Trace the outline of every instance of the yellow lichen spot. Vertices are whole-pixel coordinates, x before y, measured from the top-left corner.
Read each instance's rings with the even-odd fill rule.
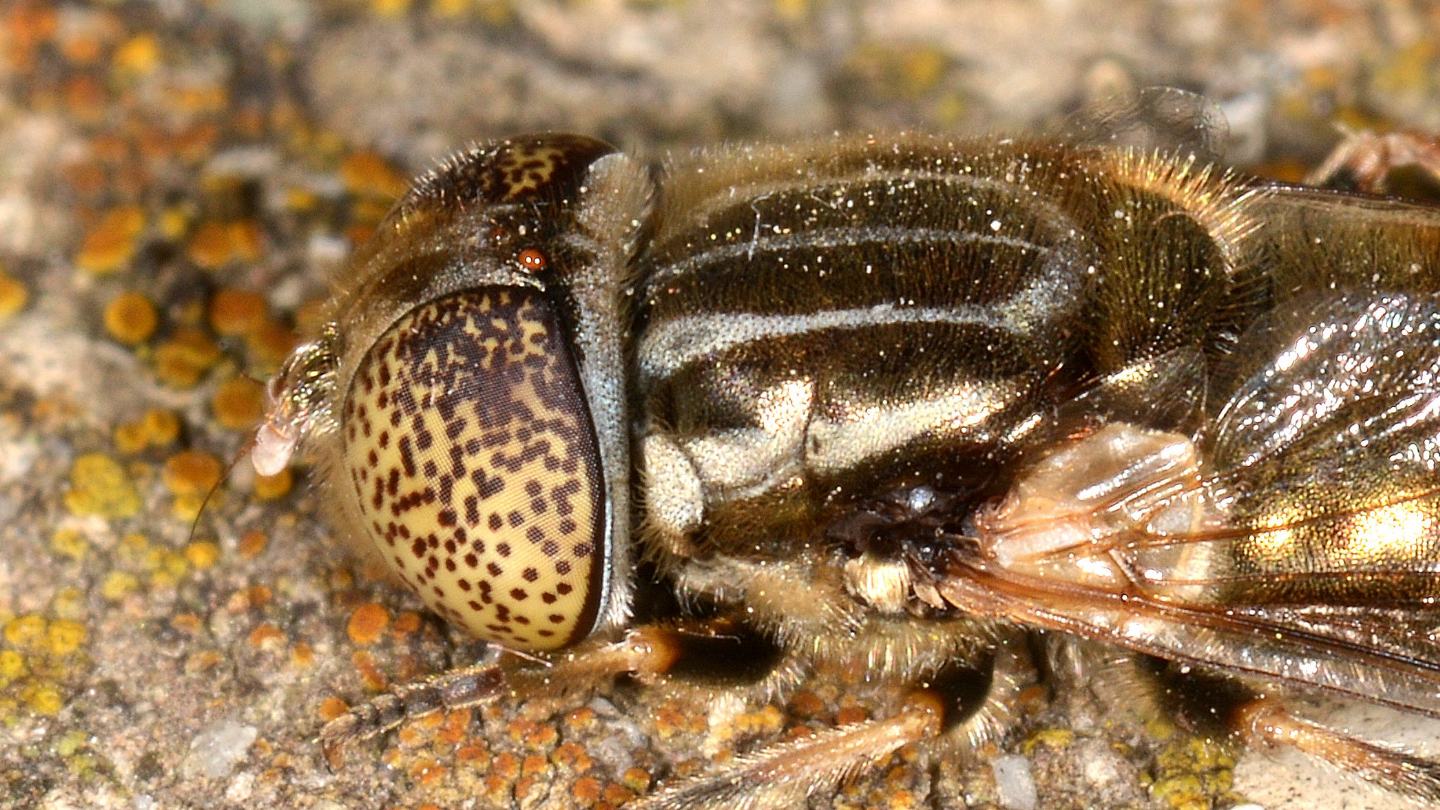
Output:
[[[139,236],[145,228],[145,215],[138,206],[124,206],[107,212],[87,234],[76,258],[76,265],[85,271],[97,275],[113,273],[123,268],[135,254]]]
[[[211,339],[198,329],[182,327],[169,339],[155,348],[154,361],[157,375],[161,381],[174,387],[185,388],[193,387],[221,356],[221,350]]]
[[[146,410],[143,418],[143,422],[151,444],[155,446],[162,446],[172,443],[178,439],[180,430],[180,419],[173,411],[157,408]]]
[[[74,560],[83,559],[87,553],[89,544],[82,533],[72,528],[62,528],[55,531],[51,538],[51,547],[56,553]]]
[[[115,427],[113,437],[117,450],[123,453],[130,454],[137,453],[145,449],[148,444],[148,436],[141,422],[123,422]]]
[[[1053,749],[1059,749],[1067,747],[1073,743],[1075,737],[1074,732],[1067,729],[1042,729],[1031,735],[1022,745],[1022,753],[1029,755],[1038,745]]]
[[[804,19],[809,12],[811,7],[809,0],[775,0],[775,8],[778,15],[781,19],[793,21]]]
[[[7,273],[0,271],[0,323],[8,320],[25,307],[28,301],[29,293],[25,285]]]
[[[367,196],[393,199],[401,195],[408,185],[406,176],[395,169],[378,154],[371,152],[358,152],[347,156],[342,162],[339,171],[343,183],[350,192],[358,196]]]
[[[134,574],[122,571],[111,571],[102,579],[100,586],[100,595],[106,600],[112,602],[119,602],[138,588],[139,582]]]
[[[22,693],[22,699],[36,715],[53,716],[59,713],[64,706],[64,702],[58,690],[53,684],[45,683],[31,684]]]
[[[83,730],[75,729],[61,735],[52,745],[52,750],[61,757],[70,757],[87,747],[90,734]]]
[[[158,219],[158,229],[165,238],[173,242],[180,240],[188,229],[193,215],[190,210],[184,206],[178,205],[167,208],[161,212]]]
[[[70,586],[59,589],[51,600],[50,607],[51,613],[55,616],[62,619],[81,620],[88,616],[88,609],[85,592],[79,587]]]
[[[86,642],[87,631],[85,626],[78,622],[66,620],[57,620],[50,623],[47,629],[47,648],[52,655],[63,656],[71,654]]]
[[[267,305],[263,296],[254,292],[230,288],[226,288],[217,292],[210,300],[208,310],[209,319],[212,326],[219,335],[234,336],[249,334],[265,323]]]
[[[22,649],[36,649],[40,647],[45,636],[47,628],[47,623],[43,616],[28,614],[16,617],[7,622],[4,628],[4,638],[9,645]]]
[[[0,687],[4,687],[25,675],[26,671],[25,659],[18,651],[8,650],[0,650]]]
[[[284,206],[292,212],[303,213],[313,210],[318,204],[319,198],[312,190],[301,187],[290,187],[284,191]]]
[[[150,300],[138,292],[128,291],[115,296],[106,306],[103,315],[104,326],[112,338],[127,345],[137,345],[148,339],[154,332],[158,323],[158,314]]]
[[[235,430],[247,430],[254,427],[263,417],[263,404],[264,387],[259,383],[246,377],[234,377],[220,384],[211,398],[211,408],[217,423],[225,428]]]
[[[116,70],[126,74],[139,75],[147,74],[154,70],[159,61],[160,49],[155,37],[150,34],[139,34],[121,44],[114,52],[113,61]]]
[[[255,476],[253,483],[253,493],[258,500],[274,500],[285,496],[293,486],[293,474],[288,468],[272,476]]]
[[[168,458],[163,465],[161,476],[164,484],[171,493],[177,495],[202,495],[210,491],[219,481],[223,471],[223,466],[219,459],[212,454],[201,451],[190,450],[176,453]]]
[[[162,564],[152,577],[152,581],[158,581],[163,577],[173,580],[177,580],[189,571],[189,562],[186,556],[180,553],[166,550],[162,555]]]
[[[374,11],[378,14],[384,16],[398,16],[404,14],[411,7],[411,0],[371,0],[371,4]]]
[[[123,518],[133,516],[138,513],[142,504],[141,499],[132,481],[120,464],[108,456],[98,453],[81,455],[73,464],[70,476],[70,489],[64,496],[65,505],[73,514],[85,516],[94,515],[110,518]]]
[[[215,542],[199,541],[189,544],[184,551],[184,556],[188,563],[196,569],[203,570],[212,567],[218,559],[220,551],[218,546]]]
[[[384,606],[374,603],[366,603],[357,608],[351,615],[347,627],[347,631],[352,641],[358,645],[367,646],[376,642],[389,623],[391,617]]]
[[[437,16],[449,18],[461,17],[473,6],[472,0],[432,0],[430,11]]]

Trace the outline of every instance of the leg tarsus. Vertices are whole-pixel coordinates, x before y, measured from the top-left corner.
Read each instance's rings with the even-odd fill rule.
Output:
[[[377,736],[395,728],[408,720],[439,712],[473,707],[487,703],[506,693],[504,673],[499,665],[481,665],[447,671],[421,681],[400,685],[366,702],[350,708],[343,714],[326,723],[318,736],[322,751],[331,767],[338,767],[340,759],[339,752],[348,743]]]

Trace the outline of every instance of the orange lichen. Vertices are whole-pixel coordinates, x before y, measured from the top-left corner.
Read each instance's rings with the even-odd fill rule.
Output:
[[[391,625],[391,635],[397,639],[402,639],[418,630],[422,621],[420,615],[414,611],[402,611],[396,615]]]
[[[138,246],[138,238],[145,228],[145,215],[138,206],[125,206],[108,211],[87,234],[76,257],[76,264],[83,270],[98,275],[113,273],[123,268],[133,258]]]
[[[114,437],[117,448],[126,453],[136,453],[150,446],[163,446],[174,442],[179,437],[180,420],[172,411],[157,408],[148,410],[137,420],[122,423],[115,428]]]
[[[566,742],[559,745],[552,754],[551,758],[554,763],[565,767],[576,773],[583,773],[589,771],[595,763],[583,746],[574,742]]]
[[[620,783],[627,788],[637,793],[642,793],[647,790],[651,782],[651,774],[643,768],[631,766],[621,775]]]
[[[455,757],[457,761],[473,765],[482,765],[488,762],[489,753],[487,748],[482,743],[470,743],[458,747],[455,751]]]
[[[374,603],[367,603],[360,606],[353,611],[347,625],[347,632],[351,640],[358,645],[365,646],[375,643],[388,625],[390,620],[389,612],[384,606]]]
[[[837,713],[835,719],[836,725],[846,725],[865,721],[869,717],[869,713],[864,708],[856,706],[849,706],[841,708]]]
[[[156,309],[149,299],[139,292],[128,291],[115,296],[107,305],[103,314],[104,327],[113,339],[128,345],[136,345],[145,341],[153,334],[158,324],[158,315]]]
[[[196,614],[187,612],[174,615],[170,619],[169,623],[171,628],[188,635],[197,635],[203,630],[204,624],[200,617]]]
[[[223,466],[219,459],[212,454],[201,451],[180,451],[166,459],[161,472],[162,482],[171,493],[178,496],[189,495],[204,495],[218,483],[223,472]]]
[[[271,476],[256,475],[253,482],[253,493],[258,500],[273,500],[286,496],[293,486],[293,473],[287,468],[276,474]]]
[[[806,690],[798,692],[792,696],[789,702],[789,711],[794,717],[808,719],[820,716],[825,711],[825,704],[818,695],[813,692]]]
[[[313,665],[315,659],[314,650],[309,644],[302,642],[298,642],[292,647],[291,654],[291,660],[293,665],[303,668],[307,668]]]
[[[384,158],[372,152],[358,152],[347,156],[342,162],[339,171],[340,176],[345,186],[352,194],[393,199],[403,194],[408,184],[407,176],[392,167]]]
[[[261,554],[268,545],[268,538],[261,530],[251,530],[240,537],[237,546],[239,555],[247,559],[253,559]]]
[[[467,735],[471,719],[471,713],[466,709],[444,713],[440,730],[435,734],[435,738],[438,742],[449,745],[455,745],[464,740]]]
[[[210,300],[208,308],[208,316],[212,327],[219,335],[236,336],[248,334],[256,330],[265,323],[267,307],[264,297],[254,292],[231,288],[225,288],[218,291]]]
[[[0,322],[7,321],[26,306],[29,296],[28,288],[21,282],[2,270],[0,270]]]
[[[606,785],[602,793],[602,800],[614,806],[618,806],[632,801],[635,797],[635,793],[619,784],[612,783]]]
[[[262,623],[253,629],[247,637],[248,642],[255,647],[263,649],[273,649],[279,647],[285,640],[285,634],[277,627],[270,623]]]
[[[218,385],[211,399],[211,408],[217,423],[224,428],[235,430],[247,430],[253,428],[263,417],[264,401],[264,389],[261,384],[246,377],[233,377]]]
[[[584,807],[589,807],[601,800],[603,786],[599,779],[592,777],[583,777],[576,780],[571,787],[570,794],[578,805]]]
[[[247,351],[250,355],[252,363],[259,371],[271,371],[276,370],[299,341],[295,332],[279,322],[267,321],[245,336]]]
[[[388,681],[382,672],[377,668],[371,655],[364,650],[355,652],[352,658],[352,663],[360,674],[362,682],[366,688],[374,692],[381,691],[387,687]]]
[[[133,516],[139,512],[142,502],[133,482],[122,466],[109,456],[97,452],[78,457],[72,466],[70,476],[70,490],[65,493],[64,500],[68,510],[77,515],[94,515],[109,518],[124,518]]]
[[[192,234],[187,245],[187,254],[192,261],[201,268],[214,270],[233,262],[240,263],[254,262],[262,256],[262,235],[258,224],[248,219],[230,222],[208,221],[200,224]]]
[[[116,48],[111,60],[115,69],[122,74],[141,75],[151,73],[159,64],[160,49],[155,37],[150,34],[140,34],[131,38]]]
[[[156,347],[154,357],[156,372],[161,381],[169,385],[180,388],[193,387],[221,356],[221,349],[200,330],[193,328],[181,328],[168,340]]]
[[[318,713],[321,720],[327,722],[335,719],[345,714],[349,708],[348,704],[344,701],[335,697],[328,697],[321,701],[318,708]]]

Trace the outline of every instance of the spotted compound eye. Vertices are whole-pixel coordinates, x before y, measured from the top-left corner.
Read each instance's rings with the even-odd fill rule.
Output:
[[[450,294],[412,309],[383,333],[361,360],[351,380],[342,410],[343,472],[353,487],[365,532],[394,570],[431,608],[484,639],[515,649],[545,650],[562,647],[592,632],[603,600],[604,477],[594,427],[577,369],[554,311],[540,292],[524,288],[493,286]]]

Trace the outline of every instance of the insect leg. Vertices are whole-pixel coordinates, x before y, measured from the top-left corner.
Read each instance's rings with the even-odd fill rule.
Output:
[[[1361,191],[1378,194],[1387,192],[1389,176],[1397,169],[1415,168],[1436,182],[1440,182],[1440,140],[1411,132],[1376,133],[1367,131],[1351,132],[1305,180],[1306,185],[1326,187],[1338,182],[1348,182]]]
[[[1237,707],[1232,721],[1252,740],[1292,746],[1305,753],[1389,790],[1432,802],[1440,801],[1440,764],[1393,748],[1379,746],[1291,714],[1280,698],[1259,698]]]
[[[819,731],[805,738],[780,743],[740,757],[718,769],[670,786],[631,805],[638,810],[754,810],[771,807],[800,806],[807,797],[828,793],[843,781],[878,765],[905,745],[918,744],[943,749],[972,750],[1010,727],[1012,708],[1029,672],[1018,643],[1006,643],[981,663],[947,668],[905,694],[898,711],[889,716]]]
[[[629,675],[646,684],[693,667],[698,660],[734,660],[737,664],[722,672],[711,666],[709,674],[718,684],[730,679],[748,680],[766,675],[778,658],[778,649],[751,638],[728,621],[716,619],[682,626],[645,625],[631,629],[617,642],[590,641],[569,652],[546,660],[519,664],[487,664],[457,668],[417,682],[399,685],[328,722],[320,731],[320,741],[327,758],[334,761],[345,744],[378,736],[407,722],[433,713],[476,707],[504,698],[519,702],[550,704],[599,686],[618,675]]]

